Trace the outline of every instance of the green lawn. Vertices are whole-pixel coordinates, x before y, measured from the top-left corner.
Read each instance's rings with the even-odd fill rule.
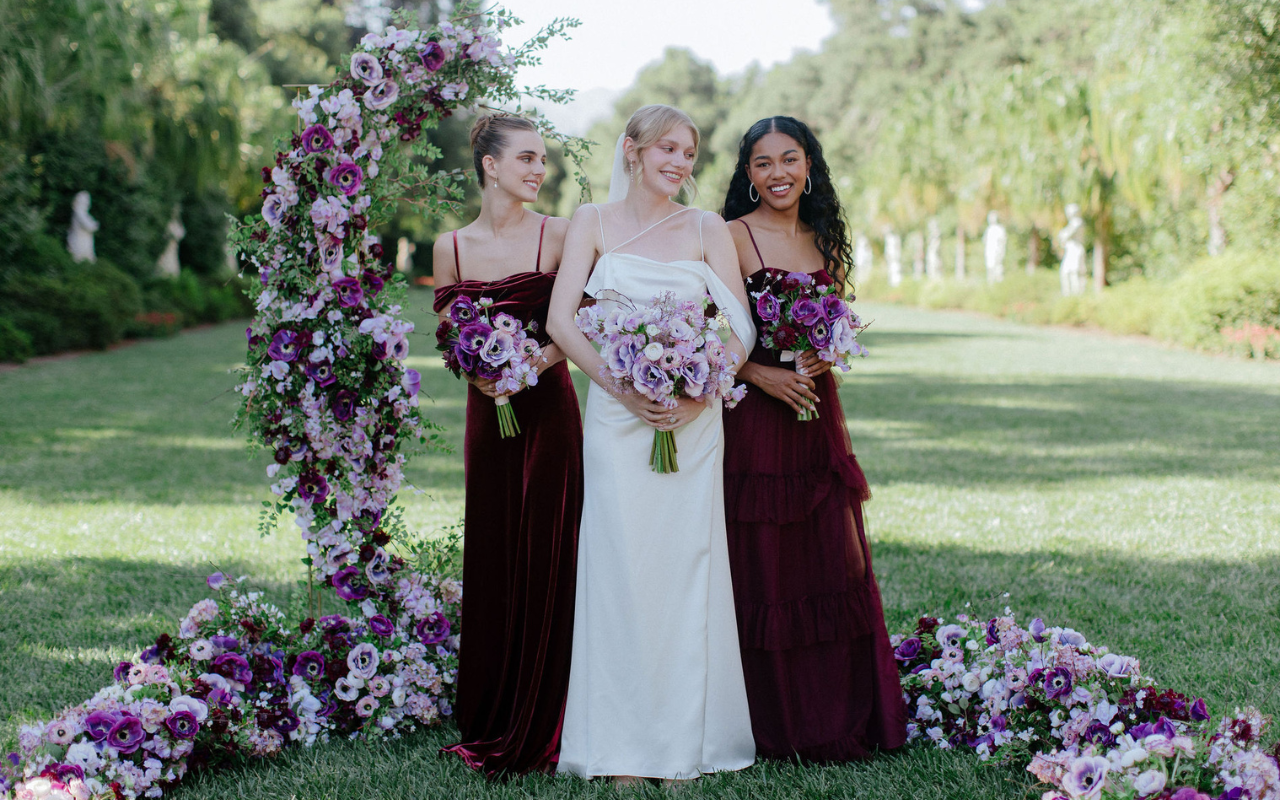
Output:
[[[988,614],[1009,604],[1019,615],[1071,626],[1118,651],[1142,657],[1143,669],[1170,686],[1208,697],[1212,709],[1252,704],[1280,713],[1280,365],[1230,361],[1071,330],[1026,327],[981,317],[868,305],[862,311],[874,324],[863,338],[873,354],[846,377],[842,392],[854,444],[876,495],[868,507],[875,561],[892,632],[924,612]],[[19,724],[85,699],[110,679],[111,666],[175,624],[206,591],[202,578],[215,569],[245,575],[285,605],[295,596],[301,546],[291,523],[264,540],[255,533],[259,503],[268,498],[265,454],[250,455],[230,423],[236,404],[229,371],[243,355],[243,326],[227,325],[136,346],[0,371],[0,741],[11,749]],[[194,778],[176,798],[260,798],[617,796],[609,785],[539,776],[490,785],[434,751],[452,735],[447,728],[391,743],[343,743]],[[1020,769],[977,767],[968,756],[916,751],[857,766],[807,769],[761,765],[738,774],[707,777],[683,789],[686,797],[1034,798]],[[418,455],[408,474],[419,490],[402,496],[410,526],[426,535],[458,520],[462,500],[460,455]],[[426,293],[411,299],[420,329],[412,365],[423,372],[427,412],[460,448],[464,392],[434,359]],[[666,796],[661,787],[645,787],[641,796]]]

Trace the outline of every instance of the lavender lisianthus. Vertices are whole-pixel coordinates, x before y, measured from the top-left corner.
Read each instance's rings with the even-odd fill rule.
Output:
[[[422,65],[428,72],[433,73],[438,71],[445,64],[446,56],[444,50],[437,42],[431,41],[418,51]]]
[[[806,297],[801,297],[792,303],[789,313],[791,319],[806,327],[814,325],[822,316],[821,308],[816,301]]]
[[[355,566],[348,566],[336,573],[331,580],[337,594],[342,599],[348,601],[356,601],[364,599],[368,594],[368,588],[353,581],[361,574],[359,568]]]
[[[324,125],[314,124],[305,129],[301,136],[304,152],[311,154],[328,151],[334,147],[334,140],[332,135]]]
[[[372,86],[364,95],[364,103],[370,110],[382,110],[394,103],[399,97],[399,85],[393,80],[385,79]]]
[[[317,680],[325,675],[325,661],[323,655],[316,651],[309,650],[299,653],[295,661],[292,671],[294,675],[310,680]]]
[[[377,614],[368,619],[369,628],[374,634],[384,638],[392,636],[395,630],[394,623],[387,617],[381,614]]]
[[[1036,642],[1041,643],[1045,641],[1045,636],[1046,626],[1042,619],[1036,618],[1031,621],[1028,627],[1028,631]]]
[[[629,373],[639,351],[639,347],[633,338],[628,336],[622,336],[608,343],[602,350],[602,355],[609,369],[616,375],[624,375]]]
[[[757,299],[756,306],[757,312],[762,320],[766,322],[773,322],[779,319],[781,315],[781,306],[777,297],[768,292],[762,292]]]
[[[794,282],[800,286],[807,286],[813,284],[814,280],[811,274],[804,272],[791,272],[786,275],[786,279]]]
[[[287,329],[281,329],[275,334],[268,348],[268,354],[277,361],[290,362],[296,360],[300,352],[301,343],[300,338],[295,332]]]
[[[186,710],[173,713],[165,719],[165,725],[174,736],[180,739],[193,739],[198,732],[199,724],[194,714]]]
[[[903,641],[894,651],[894,659],[903,663],[909,662],[918,657],[922,649],[923,642],[917,637],[912,637]]]
[[[821,301],[821,307],[824,318],[831,324],[847,316],[849,312],[847,304],[838,296],[834,294],[828,294],[823,297]]]
[[[105,737],[105,743],[122,754],[131,754],[139,748],[145,737],[142,721],[137,717],[130,715],[125,715],[115,723]]]
[[[209,575],[206,581],[209,588],[215,591],[219,591],[226,586],[228,579],[226,575],[220,571]]]
[[[286,206],[283,198],[277,194],[271,194],[264,200],[262,211],[263,218],[271,228],[279,227],[282,222]]]
[[[442,612],[437,611],[418,622],[415,632],[423,644],[429,646],[442,642],[448,637],[451,630],[451,625],[448,619]]]
[[[346,160],[328,169],[325,174],[325,180],[344,194],[349,196],[358,192],[362,186],[364,174],[362,168],[353,161]]]
[[[421,377],[419,372],[412,369],[407,369],[401,383],[409,397],[415,397],[420,393]]]
[[[352,77],[367,84],[372,85],[382,80],[384,74],[382,66],[376,57],[369,53],[357,52],[352,55],[350,72]]]

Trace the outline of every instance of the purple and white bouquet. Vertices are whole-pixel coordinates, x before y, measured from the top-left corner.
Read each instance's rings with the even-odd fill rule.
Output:
[[[817,351],[818,357],[847,372],[853,358],[867,356],[867,351],[855,338],[866,327],[847,301],[841,298],[835,285],[817,283],[811,274],[800,272],[790,272],[778,278],[770,279],[760,291],[751,293],[755,300],[756,310],[764,324],[759,332],[763,346],[780,352],[780,361],[793,363],[797,354],[812,349]],[[817,411],[806,409],[798,414],[798,420],[807,421],[818,417]]]
[[[492,311],[493,299],[482,296],[477,302],[460,295],[449,306],[447,316],[443,315],[436,331],[437,349],[442,352],[446,367],[459,377],[465,374],[474,378],[493,380],[497,391],[501,393],[495,400],[501,438],[513,437],[521,432],[507,395],[538,384],[537,364],[546,361],[541,348],[530,334],[533,328],[508,313]]]
[[[1156,686],[1154,679],[1141,674],[1139,659],[1109,652],[1070,628],[1049,627],[1036,618],[1024,630],[1006,607],[1005,615],[984,621],[960,615],[955,623],[924,616],[912,634],[891,637],[909,713],[908,739],[943,749],[970,748],[984,761],[996,756],[1029,761],[1028,770],[1053,789],[1044,793],[1043,800],[1085,800],[1149,798],[1164,800],[1238,800],[1280,797],[1280,776],[1275,755],[1261,750],[1260,742],[1269,719],[1253,709],[1238,710],[1213,725],[1206,701]]]
[[[647,306],[637,307],[620,304],[606,313],[594,304],[580,309],[576,318],[577,327],[600,348],[605,364],[602,371],[618,392],[634,392],[669,408],[675,407],[678,398],[710,399],[721,398],[727,407],[733,407],[746,394],[745,386],[733,386],[738,356],[726,349],[718,332],[729,329],[726,320],[714,311],[710,296],[697,301],[679,301],[671,291],[654,296]],[[674,432],[656,430],[649,463],[654,471],[660,473],[679,472]]]

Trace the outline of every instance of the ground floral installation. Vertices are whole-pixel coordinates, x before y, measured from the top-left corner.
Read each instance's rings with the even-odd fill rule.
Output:
[[[264,172],[263,211],[231,234],[241,257],[258,269],[257,316],[250,328],[239,422],[275,456],[268,472],[278,499],[263,516],[270,530],[281,512],[293,511],[306,544],[314,613],[298,622],[220,573],[208,579],[217,596],[197,602],[176,631],[116,668],[113,682],[84,703],[19,731],[20,750],[0,764],[0,796],[19,798],[159,798],[194,768],[347,736],[395,735],[438,722],[451,713],[462,586],[439,573],[440,551],[412,545],[391,504],[401,484],[408,445],[428,443],[433,426],[418,414],[418,373],[404,367],[412,325],[400,316],[405,283],[386,262],[373,231],[406,193],[436,216],[460,199],[464,173],[431,172],[426,165],[441,154],[420,135],[458,108],[483,102],[509,105],[524,95],[558,102],[564,93],[515,88],[515,70],[576,22],[558,19],[519,49],[504,48],[498,36],[515,21],[506,11],[461,4],[451,20],[429,31],[391,29],[366,36],[350,59],[350,73],[295,100],[301,127]],[[577,161],[584,145],[553,134]],[[325,594],[338,613],[320,613]]]
[[[909,710],[908,740],[944,749],[968,748],[984,761],[994,758],[1024,764],[1049,789],[1042,800],[1077,800],[1149,798],[1156,800],[1280,800],[1280,744],[1270,754],[1260,746],[1269,719],[1251,707],[1214,718],[1204,700],[1159,687],[1141,672],[1138,659],[1109,652],[1070,628],[1048,627],[1037,618],[1024,630],[1006,607],[1005,615],[985,621],[962,615],[952,625],[934,617],[921,618],[913,634],[892,636]]]

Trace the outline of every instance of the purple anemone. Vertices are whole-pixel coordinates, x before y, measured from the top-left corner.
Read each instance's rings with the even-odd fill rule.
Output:
[[[475,321],[479,314],[478,309],[474,302],[469,298],[460,296],[454,300],[449,309],[449,314],[451,319],[460,326]]]
[[[348,566],[336,573],[331,580],[337,594],[342,599],[348,601],[356,601],[364,599],[368,594],[368,589],[364,585],[353,583],[353,580],[359,576],[360,572],[359,568],[355,566]]]
[[[318,386],[323,388],[331,385],[336,382],[336,377],[331,363],[327,361],[321,361],[319,362],[309,362],[305,370],[305,374]]]
[[[324,125],[314,124],[304,130],[301,136],[304,151],[310,154],[326,151],[334,147],[334,140],[332,135]]]
[[[313,680],[323,677],[325,673],[325,662],[323,656],[316,651],[308,650],[299,654],[296,660],[292,671],[294,675]]]
[[[376,614],[368,620],[370,629],[374,634],[384,638],[393,635],[395,628],[394,624],[387,616],[380,614]]]
[[[363,171],[359,165],[352,161],[344,161],[329,169],[325,175],[325,180],[331,185],[335,187],[348,196],[355,194],[361,187],[363,179]]]
[[[823,315],[828,322],[832,323],[848,315],[848,306],[840,297],[834,294],[830,294],[823,297],[821,301],[821,308]]]
[[[789,311],[789,315],[792,320],[807,327],[815,324],[822,316],[821,309],[817,302],[809,298],[803,297],[796,300],[792,305]]]
[[[756,305],[757,312],[762,320],[768,322],[777,321],[781,315],[781,309],[780,304],[776,296],[767,292],[763,292],[757,300]]]
[[[918,657],[922,649],[922,641],[917,637],[913,637],[905,640],[894,649],[894,656],[895,660],[905,663],[913,660]]]
[[[334,416],[338,421],[345,421],[349,419],[354,415],[358,399],[356,393],[345,389],[339,391],[334,397],[331,408]]]
[[[282,329],[275,334],[268,349],[268,353],[274,360],[289,362],[296,360],[299,354],[301,345],[300,338],[295,332],[287,329]]]
[[[120,720],[121,716],[115,712],[103,710],[92,711],[85,719],[84,726],[90,738],[97,742],[105,739],[114,725]]]
[[[357,279],[348,277],[333,281],[333,287],[338,296],[340,305],[349,308],[360,304],[364,296],[360,283]]]
[[[426,44],[426,46],[418,51],[419,57],[424,68],[429,72],[433,73],[439,70],[443,65],[445,61],[445,54],[443,49],[437,42],[431,41]]]
[[[1058,667],[1046,674],[1044,678],[1044,689],[1048,699],[1057,699],[1070,694],[1073,688],[1073,683],[1070,671],[1063,667]]]
[[[165,725],[174,736],[180,739],[191,739],[195,737],[198,731],[198,721],[193,713],[183,710],[170,715],[165,721]]]
[[[297,486],[300,497],[307,502],[312,503],[321,502],[328,496],[330,488],[324,476],[315,470],[308,470],[299,476]]]
[[[364,96],[364,103],[370,110],[382,110],[394,103],[399,97],[399,86],[394,80],[386,79],[371,86]]]
[[[444,641],[449,635],[451,628],[450,622],[444,614],[438,611],[420,621],[416,627],[416,633],[423,644],[428,646]]]
[[[248,684],[252,679],[253,673],[247,660],[237,653],[224,653],[213,660],[211,668],[212,672],[237,683]]]
[[[136,751],[143,742],[145,735],[141,720],[131,715],[124,715],[112,726],[105,739],[106,743],[122,754],[130,754]]]

